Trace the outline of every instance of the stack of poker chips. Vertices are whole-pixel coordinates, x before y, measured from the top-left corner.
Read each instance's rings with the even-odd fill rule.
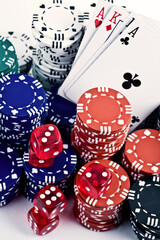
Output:
[[[58,90],[58,87],[55,87],[46,93],[46,95],[47,99],[49,108],[48,113],[48,117],[47,115],[48,122],[55,124],[58,128],[64,140],[65,138],[69,143],[70,139],[71,131],[73,128],[76,115],[76,105],[73,103],[60,96],[57,94]]]
[[[38,167],[32,166],[29,162],[29,148],[24,154],[23,161],[23,165],[25,173],[25,178],[23,182],[24,184],[23,188],[24,192],[24,196],[30,201],[33,201],[34,196],[38,193],[37,192],[45,186],[51,184],[53,184],[59,188],[64,192],[70,190],[71,187],[73,182],[73,178],[75,175],[76,168],[77,162],[77,157],[73,148],[67,142],[63,141],[63,147],[62,151],[58,156],[54,157],[54,161],[52,165],[48,167]]]
[[[34,77],[38,79],[42,84],[47,91],[56,85],[61,85],[69,73],[71,68],[80,44],[84,34],[83,17],[81,13],[77,8],[77,7],[66,2],[61,1],[60,0],[58,4],[57,1],[51,1],[47,0],[45,3],[41,0],[39,6],[37,6],[37,11],[33,15],[32,28],[33,36],[37,42],[37,46],[33,54],[33,73]]]
[[[2,35],[6,37],[14,46],[17,54],[17,57],[19,65],[21,75],[22,74],[28,74],[32,66],[32,58],[33,44],[33,40],[28,36],[24,33],[15,32],[11,31],[7,32],[3,32]]]
[[[23,167],[23,163],[22,160],[16,151],[6,145],[0,144],[0,207],[4,206],[12,201],[16,196],[18,192],[19,186],[19,182],[21,175]]]
[[[77,220],[85,227],[93,231],[106,231],[111,229],[117,226],[120,222],[122,218],[122,209],[125,198],[126,199],[130,186],[130,181],[128,175],[122,167],[116,163],[108,160],[94,160],[84,165],[78,172],[75,178],[74,183],[75,198],[74,205],[74,213]]]
[[[160,131],[152,129],[142,129],[134,132],[128,136],[123,150],[121,162],[123,167],[125,168],[128,173],[128,174],[133,181],[139,180],[145,176],[151,176],[155,175],[160,176]]]
[[[44,90],[41,84],[35,79],[29,76],[25,75],[17,74],[9,75],[2,78],[0,82],[0,141],[20,151],[25,150],[28,145],[29,140],[31,132],[37,127],[43,124],[47,115],[48,107]]]
[[[13,45],[9,40],[4,37],[0,36],[0,78],[6,75],[10,74],[14,74],[19,73],[19,68],[18,61],[15,49]]]
[[[131,105],[124,95],[117,91],[116,90],[104,87],[100,87],[91,89],[85,92],[80,98],[77,105],[77,114],[75,122],[74,127],[71,134],[71,140],[72,144],[82,160],[82,164],[91,160],[102,159],[111,159],[118,150],[120,150],[124,143],[128,132],[131,119],[132,111]]]
[[[160,196],[160,178],[155,176],[146,177],[134,183],[131,188],[129,192],[128,199],[131,212],[131,219],[130,217],[132,227],[135,233],[140,240],[147,239],[153,239],[157,240],[160,239],[160,206],[159,202]]]

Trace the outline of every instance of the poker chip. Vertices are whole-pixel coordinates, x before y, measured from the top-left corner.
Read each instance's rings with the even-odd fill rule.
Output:
[[[7,32],[3,32],[2,35],[3,36],[11,42],[15,48],[15,50],[17,54],[17,58],[19,65],[20,69],[20,73],[23,74],[28,74],[29,70],[30,71],[32,64],[32,58],[33,44],[33,40],[28,36],[24,33],[14,32],[15,31],[11,31]]]
[[[71,141],[73,146],[76,150],[82,159],[84,163],[89,161],[93,159],[108,159],[114,156],[115,153],[120,150],[124,143],[128,132],[131,119],[132,109],[127,99],[119,92],[113,89],[108,88],[104,87],[100,87],[91,89],[85,92],[80,98],[77,105],[77,113],[73,129],[71,135]]]
[[[160,237],[160,229],[159,224],[160,218],[159,203],[158,205],[160,192],[159,190],[160,188],[160,178],[156,176],[147,176],[134,183],[131,188],[128,195],[129,206],[131,211],[131,221],[132,227],[138,238],[143,239],[159,239]]]
[[[19,68],[18,61],[15,49],[12,43],[7,39],[3,36],[0,36],[0,54],[1,52],[0,61],[0,78],[6,75],[10,74],[14,74],[19,73]]]
[[[122,215],[122,207],[125,199],[126,199],[130,186],[130,181],[128,176],[124,169],[118,164],[114,162],[107,160],[93,160],[85,164],[78,172],[74,180],[74,190],[75,194],[74,207],[74,213],[77,220],[85,227],[91,230],[96,231],[106,231],[115,227],[120,223]],[[106,176],[105,171],[109,171],[111,175],[110,180],[107,186],[102,184],[103,180],[103,176]],[[95,194],[98,191],[99,196]],[[99,189],[99,183],[101,187]]]
[[[153,239],[158,240],[159,238],[159,236],[155,234],[151,233],[150,232],[145,230],[142,226],[132,219],[132,216],[131,218],[131,222],[132,228],[135,233],[140,240],[145,239]]]
[[[41,0],[37,7],[36,11],[33,15],[32,28],[32,32],[35,39],[37,43],[37,45],[33,52],[33,63],[34,61],[32,72],[34,77],[40,81],[46,91],[57,85],[61,85],[68,75],[70,71],[77,52],[84,34],[83,16],[80,11],[75,5],[74,3],[70,5],[69,3],[61,1],[59,3],[57,2],[46,1],[45,4]]]
[[[12,201],[14,200],[17,195],[17,194],[12,195],[14,196],[9,197],[4,200],[0,201],[0,207],[6,206],[8,204]]]
[[[32,29],[35,36],[39,35],[39,36],[38,40],[41,36],[42,41],[52,46],[53,42],[59,40],[61,41],[69,39],[77,34],[82,28],[82,23],[83,19],[82,18],[78,16],[82,13],[77,8],[76,6],[70,6],[65,3],[59,3],[51,2],[47,1],[44,5],[40,4],[37,10],[33,15]],[[62,18],[63,15],[63,20]]]
[[[0,123],[0,138],[1,142],[10,146],[17,150],[19,149],[21,150],[26,148],[28,144],[31,133],[35,128],[43,124],[47,115],[48,107],[44,90],[41,84],[35,79],[27,75],[17,74],[12,74],[14,75],[9,75],[2,78],[0,84],[0,106],[1,104],[0,115],[1,118]]]
[[[46,93],[46,95],[49,107],[48,114],[47,118],[50,123],[55,124],[58,128],[64,140],[65,139],[68,141],[70,141],[70,136],[72,128],[73,128],[74,122],[76,115],[76,105],[62,97],[57,94],[58,90],[58,87],[55,87]]]
[[[29,199],[33,199],[36,194],[40,189],[49,184],[53,184],[55,185],[63,191],[67,191],[72,188],[71,187],[73,181],[73,177],[75,176],[77,161],[77,157],[73,148],[67,142],[63,141],[63,149],[61,153],[57,156],[54,159],[54,164],[49,167],[41,168],[30,165],[29,160],[29,150],[28,150],[24,153],[23,160],[23,165],[25,172],[25,178],[23,182],[24,183],[23,190],[25,196]]]
[[[152,129],[143,129],[136,131],[129,135],[127,138],[124,148],[122,156],[121,162],[124,167],[133,180],[138,180],[144,177],[145,176],[151,176],[155,175],[159,176],[160,172],[159,166],[160,164],[160,131]]]
[[[23,162],[21,158],[17,152],[8,146],[6,145],[0,144],[0,190],[0,206],[4,206],[10,202],[14,199],[18,192],[19,187],[19,183],[23,167]]]

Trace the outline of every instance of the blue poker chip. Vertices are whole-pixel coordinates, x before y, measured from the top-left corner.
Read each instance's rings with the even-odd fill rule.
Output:
[[[10,188],[4,191],[1,191],[0,194],[0,199],[7,197],[12,194],[16,192],[19,188],[19,184],[17,184],[13,187],[10,187]]]
[[[54,184],[55,182],[59,182],[70,176],[74,171],[76,167],[77,163],[77,157],[75,152],[71,145],[70,146],[67,142],[63,141],[63,149],[61,153],[59,155],[54,158],[54,162],[52,166],[44,168],[37,168],[29,164],[29,150],[26,151],[23,158],[23,164],[25,172],[27,172],[30,178],[35,180],[37,183],[41,182],[50,184],[50,183]]]
[[[12,186],[8,188],[7,186],[5,189],[5,185],[3,189],[1,187],[0,192],[0,196],[6,195],[7,193],[12,192],[17,189],[18,189],[19,185],[19,182],[18,182]]]
[[[0,192],[7,189],[7,188],[11,187],[19,181],[22,172],[23,166],[23,162],[18,153],[10,147],[2,144],[0,144]]]
[[[34,193],[35,194],[39,192],[44,186],[42,186],[27,180],[27,182],[25,179],[24,186],[26,190],[26,191],[30,191]]]
[[[0,196],[0,201],[3,201],[8,199],[12,197],[13,196],[14,196],[18,193],[18,189],[14,190],[14,191],[9,193],[5,195]]]
[[[26,131],[31,130],[34,128],[35,128],[40,124],[42,125],[44,122],[47,116],[48,112],[48,104],[46,103],[45,102],[41,108],[38,113],[39,115],[36,117],[20,119],[16,118],[18,117],[12,116],[4,116],[1,112],[0,115],[0,122],[1,126],[5,126],[5,128],[7,128],[17,133],[18,132],[22,132]]]
[[[6,138],[6,136],[3,136],[0,132],[0,139],[1,143],[6,144],[12,148],[15,149],[26,149],[28,147],[29,137],[29,135],[27,139],[25,136],[25,138],[20,140],[14,139],[16,140]]]
[[[62,97],[57,94],[58,89],[59,88],[55,87],[51,89],[50,92],[47,92],[47,98],[49,106],[48,117],[51,122],[58,126],[59,125],[61,125],[71,127],[74,125],[74,121],[76,116],[76,104],[73,103]]]
[[[34,182],[30,179],[31,180],[26,179],[24,183],[26,189],[35,193],[36,193],[41,189],[44,187],[44,185],[40,185],[35,182]],[[59,188],[64,189],[62,188],[67,188],[68,186],[69,184],[70,186],[70,179],[68,178],[67,180],[65,179],[57,183],[56,181],[55,183],[53,184]],[[47,185],[49,184],[45,184],[45,187]]]
[[[0,110],[3,115],[8,116],[14,116],[18,118],[29,118],[37,115],[39,110],[42,106],[46,100],[46,98],[44,90],[41,84],[35,79],[27,75],[15,74],[11,75],[9,75],[2,78],[0,82],[0,106],[1,106]]]
[[[24,194],[25,196],[33,199],[35,197],[36,193],[33,191],[26,188],[24,188]]]
[[[38,188],[40,189],[49,184],[49,183],[38,180],[34,178],[34,180],[25,170],[25,178],[26,176],[24,183],[25,186],[29,186],[30,189],[30,186],[32,191],[33,189],[33,191]],[[67,185],[70,180],[70,177],[73,175],[71,175],[66,178],[58,182],[55,182],[54,185],[57,185],[55,186],[59,187],[59,185],[64,185],[68,186]]]
[[[14,200],[17,195],[17,193],[16,193],[10,197],[6,198],[6,199],[1,201],[0,199],[0,207],[6,206],[8,204],[12,201]]]

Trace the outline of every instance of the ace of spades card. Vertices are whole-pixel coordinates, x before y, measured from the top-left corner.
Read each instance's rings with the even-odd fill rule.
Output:
[[[118,90],[126,96],[132,105],[133,111],[133,116],[139,121],[135,121],[130,130],[131,131],[153,111],[160,103],[160,96],[159,92],[160,88],[160,83],[159,79],[160,75],[159,61],[160,57],[160,49],[159,45],[160,39],[160,33],[153,28],[141,19],[136,16],[134,20],[110,46],[74,84],[71,87],[66,93],[67,98],[76,103],[81,95],[87,90],[96,87],[104,86]]]

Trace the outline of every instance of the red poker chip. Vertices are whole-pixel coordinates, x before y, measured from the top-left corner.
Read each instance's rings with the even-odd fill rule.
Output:
[[[76,135],[77,136],[77,140],[80,141],[87,146],[91,148],[94,148],[103,149],[117,147],[119,145],[123,142],[124,142],[124,140],[126,136],[126,134],[122,135],[120,135],[119,139],[118,137],[114,140],[111,141],[111,140],[100,142],[99,142],[95,139],[91,138],[87,138],[79,132],[78,131],[78,130],[74,128],[72,131],[74,135],[74,139]]]
[[[120,212],[121,210],[122,212],[123,203],[119,204],[115,206],[110,206],[102,208],[96,207],[95,206],[93,207],[87,204],[85,203],[87,202],[83,202],[83,200],[78,197],[80,196],[76,195],[75,198],[75,204],[79,206],[80,204],[82,207],[82,211],[83,209],[83,208],[88,209],[89,212],[91,212],[91,214],[97,215],[101,215],[101,216],[105,215],[116,214]]]
[[[75,204],[75,206],[77,210],[77,213],[79,210],[81,214],[82,213],[89,217],[93,220],[99,222],[106,221],[110,221],[120,218],[120,217],[122,213],[123,212],[120,212],[116,214],[111,214],[107,215],[109,214],[104,215],[100,216],[102,215],[94,215],[86,211],[82,211],[80,207],[79,209]]]
[[[81,133],[85,135],[90,137],[97,138],[97,139],[100,138],[100,139],[103,138],[110,140],[111,140],[117,137],[125,132],[129,125],[130,122],[130,120],[128,124],[124,126],[121,130],[115,133],[111,132],[110,133],[110,134],[98,132],[94,132],[93,130],[89,128],[81,122],[78,115],[77,114],[75,121],[74,127],[77,127]]]
[[[115,210],[103,212],[100,212],[95,210],[91,210],[85,207],[81,207],[83,206],[77,204],[75,199],[75,207],[78,209],[76,210],[86,214],[87,215],[88,215],[94,219],[105,220],[111,220],[117,218],[121,215],[122,211],[122,208],[118,209],[120,210]]]
[[[106,221],[99,222],[95,221],[90,221],[90,220],[87,216],[83,215],[77,215],[75,212],[75,214],[77,217],[78,218],[82,221],[88,224],[93,227],[99,228],[100,229],[105,227],[105,228],[114,226],[112,227],[114,227],[119,224],[121,220],[120,218],[118,219],[116,219],[113,221],[106,222]]]
[[[112,229],[119,225],[120,223],[119,221],[115,221],[115,223],[108,224],[102,225],[100,225],[96,223],[95,224],[91,222],[85,220],[85,218],[80,218],[75,214],[76,219],[85,227],[93,231],[107,231]]]
[[[96,152],[93,153],[93,152],[86,150],[88,149],[82,148],[81,148],[78,146],[77,145],[75,142],[71,141],[72,145],[77,152],[80,157],[84,159],[85,159],[85,157],[91,160],[93,160],[95,157],[95,161],[97,159],[111,159],[111,158],[114,154],[115,153],[109,154],[102,154],[104,155],[100,154],[100,155]]]
[[[95,226],[90,226],[92,225],[83,222],[78,218],[76,218],[79,223],[86,228],[92,231],[97,232],[107,231],[112,229],[116,227],[117,226],[119,225],[114,225],[111,227],[104,227],[100,229]]]
[[[86,164],[79,170],[75,178],[74,183],[75,194],[81,198],[85,202],[89,205],[99,208],[115,206],[121,203],[126,199],[130,186],[130,181],[128,176],[125,170],[118,164],[114,162],[108,160],[108,161],[103,160],[99,160],[97,161],[93,161]],[[83,175],[84,170],[94,162],[97,163],[101,164],[107,168],[111,173],[112,175],[112,179],[111,184],[108,190],[104,193],[103,198],[95,199],[91,198],[83,193],[80,189],[80,187],[78,183],[81,175]]]
[[[132,113],[132,109],[130,104],[128,100],[126,99],[124,95],[117,91],[116,90],[104,87],[100,87],[102,88],[94,88],[89,90],[82,95],[79,100],[77,104],[77,113],[81,121],[82,122],[95,132],[108,134],[108,135],[112,132],[119,132],[130,121]]]
[[[89,218],[84,215],[78,215],[75,209],[75,208],[73,209],[76,219],[85,227],[86,227],[91,230],[96,231],[106,231],[116,227],[117,226],[118,226],[121,220],[122,219],[118,219],[113,221],[108,221],[108,223],[106,222],[101,222],[101,224],[97,222],[91,221],[90,222]]]
[[[132,172],[144,175],[159,175],[160,173],[160,131],[159,131],[152,129],[143,129],[135,132],[128,136],[127,140],[125,144],[124,151],[125,160],[123,160],[126,166],[128,162],[128,164],[129,168]]]
[[[79,150],[80,151],[84,151],[89,152],[96,155],[106,157],[112,155],[110,154],[115,154],[116,152],[120,150],[124,143],[124,138],[122,142],[119,142],[119,145],[116,145],[112,147],[109,148],[105,147],[107,148],[102,148],[102,146],[100,146],[99,145],[99,149],[97,149],[98,147],[95,145],[92,146],[87,143],[86,145],[85,142],[85,141],[79,137],[79,134],[78,136],[74,130],[73,130],[71,134],[71,142],[76,145]]]
[[[79,151],[82,152],[82,151],[88,153],[86,152],[90,152],[92,154],[97,156],[98,157],[106,157],[111,156],[121,149],[123,145],[124,142],[122,142],[120,146],[116,147],[116,146],[112,148],[106,148],[103,150],[94,148],[90,148],[90,147],[86,145],[86,146],[80,141],[77,139],[77,141],[73,135],[72,134],[71,143],[72,141],[73,145],[76,145]]]

